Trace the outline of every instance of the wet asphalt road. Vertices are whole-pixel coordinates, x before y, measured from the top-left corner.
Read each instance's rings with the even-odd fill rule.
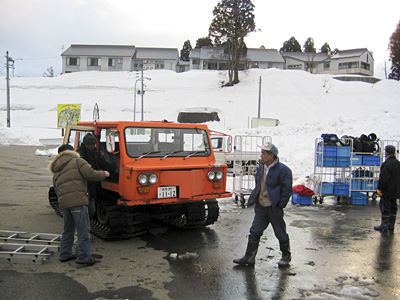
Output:
[[[289,203],[284,212],[292,245],[292,266],[286,269],[278,269],[277,264],[280,257],[279,246],[271,228],[267,229],[262,239],[255,268],[234,266],[231,260],[244,254],[248,230],[251,224],[253,209],[243,209],[231,199],[220,200],[221,214],[217,223],[203,230],[185,231],[168,228],[155,223],[148,234],[131,240],[108,242],[93,237],[93,253],[101,262],[89,268],[78,267],[75,262],[60,263],[57,256],[52,256],[48,263],[42,265],[16,264],[0,261],[0,281],[1,299],[172,299],[176,300],[203,299],[400,299],[400,259],[398,253],[400,242],[399,227],[392,233],[375,232],[372,226],[379,223],[380,216],[377,202],[370,200],[367,206],[354,206],[337,203],[334,198],[325,198],[324,203],[311,206],[300,206]],[[50,147],[11,147],[0,147],[0,230],[5,230],[60,234],[62,230],[62,219],[53,212],[47,201],[47,194],[52,178],[47,169],[50,157],[35,156],[35,149],[46,149]]]

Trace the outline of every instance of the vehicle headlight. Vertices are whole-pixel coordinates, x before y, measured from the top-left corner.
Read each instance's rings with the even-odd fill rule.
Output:
[[[220,170],[215,171],[216,174],[215,179],[218,180],[222,179],[223,177],[223,172]]]
[[[207,174],[208,179],[212,181],[213,180],[214,180],[216,175],[215,171],[209,171]]]
[[[154,173],[143,173],[138,176],[138,183],[141,185],[152,185],[158,182],[158,176]]]
[[[158,176],[156,174],[152,173],[153,174],[149,174],[148,179],[149,184],[152,184],[150,185],[157,183],[158,179]]]
[[[147,183],[147,179],[148,180],[147,174],[141,174],[138,176],[138,180],[139,184],[144,185],[148,184]]]

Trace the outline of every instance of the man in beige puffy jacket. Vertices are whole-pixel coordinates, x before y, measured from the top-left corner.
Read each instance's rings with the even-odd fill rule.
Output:
[[[110,175],[108,171],[102,171],[94,170],[78,153],[74,151],[72,145],[63,145],[58,148],[58,154],[52,161],[49,166],[49,170],[53,175],[53,184],[58,198],[60,210],[63,212],[64,228],[61,240],[60,251],[60,261],[64,262],[76,259],[76,263],[88,266],[93,265],[97,261],[91,257],[90,235],[89,237],[90,223],[88,209],[87,181],[101,181]],[[72,253],[75,229],[77,231],[78,239],[77,255]]]

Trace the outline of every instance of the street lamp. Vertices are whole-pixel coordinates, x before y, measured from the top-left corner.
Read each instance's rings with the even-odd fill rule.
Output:
[[[137,78],[135,82],[134,99],[134,116],[133,120],[136,121],[136,102],[137,86],[137,82],[141,81],[142,88],[141,91],[141,104],[142,108],[141,117],[141,121],[143,121],[143,98],[144,90],[143,79],[150,80],[151,80],[151,78],[145,77],[143,77],[143,71],[142,69],[142,73],[141,77]]]

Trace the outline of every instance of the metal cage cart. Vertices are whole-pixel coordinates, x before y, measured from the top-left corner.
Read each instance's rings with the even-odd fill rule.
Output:
[[[240,201],[241,206],[244,207],[245,203],[244,195],[249,195],[255,186],[255,177],[260,157],[260,148],[258,147],[267,142],[272,142],[272,138],[269,136],[241,136],[239,135],[234,137],[234,145],[233,150],[234,154],[233,171],[233,192],[235,195],[235,200],[236,202]]]
[[[385,161],[385,152],[384,148],[388,145],[394,145],[397,151],[396,156],[397,159],[399,157],[398,148],[400,142],[393,140],[380,140],[376,143],[380,146],[375,151],[370,153],[360,152],[352,152],[351,161],[352,159],[352,176],[351,183],[352,181],[351,192],[359,192],[366,193],[367,199],[369,198],[375,200],[376,200],[378,196],[376,192],[378,184],[379,178],[380,168],[381,164]]]
[[[352,140],[346,140],[349,146],[325,145],[323,138],[317,138],[315,141],[314,168],[314,172],[311,177],[311,186],[315,193],[314,198],[314,203],[322,203],[325,196],[333,196],[337,197],[338,202],[345,201],[347,202],[351,191],[351,158]]]

